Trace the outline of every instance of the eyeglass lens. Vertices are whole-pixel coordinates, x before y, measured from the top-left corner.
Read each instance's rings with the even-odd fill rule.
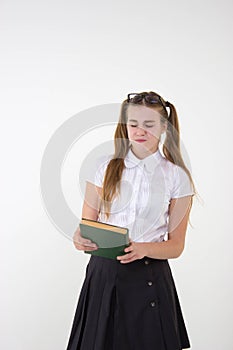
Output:
[[[143,99],[144,98],[147,103],[153,104],[160,103],[160,100],[158,96],[152,95],[135,94],[129,94],[129,101],[134,102],[132,103],[137,103],[142,101]],[[132,95],[133,97],[130,96]]]

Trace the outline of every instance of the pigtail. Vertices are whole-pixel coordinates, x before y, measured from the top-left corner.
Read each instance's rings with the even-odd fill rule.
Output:
[[[120,115],[120,120],[118,124],[115,132],[114,139],[115,152],[113,157],[110,161],[107,167],[104,179],[103,185],[102,198],[101,204],[103,207],[107,219],[109,217],[111,204],[112,201],[117,192],[120,192],[120,183],[123,171],[125,167],[124,160],[128,152],[129,148],[129,142],[127,130],[126,125],[126,108],[127,106],[123,103]]]
[[[181,167],[187,174],[189,178],[192,185],[194,192],[195,188],[193,180],[190,172],[183,160],[180,148],[180,131],[178,117],[176,110],[173,104],[166,102],[166,104],[170,109],[170,113],[168,117],[167,123],[167,128],[166,137],[163,146],[163,152],[166,158],[167,159],[173,163]]]

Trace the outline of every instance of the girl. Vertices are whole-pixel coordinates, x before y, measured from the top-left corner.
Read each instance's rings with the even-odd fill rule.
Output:
[[[86,269],[86,273],[73,322],[67,350],[178,350],[189,348],[190,344],[168,259],[179,257],[184,249],[186,231],[193,197],[195,190],[191,175],[184,163],[180,150],[179,124],[175,107],[154,92],[131,93],[122,103],[119,121],[114,135],[115,151],[114,156],[109,156],[96,170],[95,178],[87,181],[82,217],[129,228],[130,244],[125,250],[125,254],[115,260],[97,256],[91,256]],[[82,238],[78,227],[73,238],[75,247],[79,250],[94,250],[98,248],[92,241]],[[166,137],[161,152],[159,148],[162,134]]]

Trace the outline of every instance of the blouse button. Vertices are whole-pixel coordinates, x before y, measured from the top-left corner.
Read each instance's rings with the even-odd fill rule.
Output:
[[[149,264],[149,261],[147,260],[146,259],[144,263],[146,264],[144,265],[147,265]]]
[[[152,281],[148,281],[148,286],[152,286],[153,284],[153,282]]]

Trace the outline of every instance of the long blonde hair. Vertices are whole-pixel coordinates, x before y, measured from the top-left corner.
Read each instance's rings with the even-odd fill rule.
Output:
[[[161,96],[151,90],[150,92],[142,92],[137,94],[148,95],[156,95],[162,103],[149,104],[142,100],[143,101],[137,103],[131,102],[127,99],[122,102],[119,119],[114,136],[114,143],[115,149],[114,154],[107,167],[104,179],[102,193],[102,203],[106,217],[108,218],[110,214],[111,203],[115,195],[120,192],[120,183],[123,171],[125,167],[124,160],[129,150],[130,146],[126,124],[127,124],[127,112],[129,105],[136,104],[144,105],[157,111],[161,116],[161,122],[167,121],[167,126],[166,137],[163,146],[163,152],[166,159],[179,166],[187,173],[195,193],[195,186],[190,172],[185,164],[181,154],[180,145],[180,133],[178,117],[174,105],[169,102],[165,102]],[[170,107],[170,113],[168,113],[166,107]]]

